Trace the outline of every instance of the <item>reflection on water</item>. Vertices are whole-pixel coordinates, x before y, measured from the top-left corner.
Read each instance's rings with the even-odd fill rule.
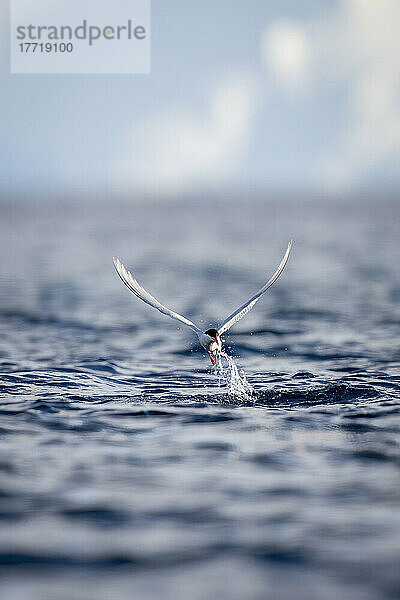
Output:
[[[388,204],[220,204],[178,205],[0,208],[0,474],[0,547],[1,597],[7,600],[124,599],[245,599],[272,598],[373,600],[398,597],[400,588],[399,445],[400,328],[399,207]],[[111,255],[119,256],[150,292],[204,328],[217,325],[270,276],[291,236],[296,240],[292,257],[281,279],[245,318],[226,335],[227,354],[215,373],[192,333],[140,303],[121,284],[112,268]]]

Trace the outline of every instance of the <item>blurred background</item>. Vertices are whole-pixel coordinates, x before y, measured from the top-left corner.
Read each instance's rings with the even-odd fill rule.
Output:
[[[1,1],[1,98],[0,182],[2,197],[19,201],[50,197],[55,202],[68,197],[83,201],[126,199],[132,202],[146,194],[169,198],[211,193],[240,196],[243,201],[280,194],[306,198],[313,194],[332,195],[361,194],[386,196],[397,193],[400,182],[399,162],[400,134],[399,75],[400,39],[398,33],[400,6],[396,0],[307,0],[229,1],[152,1],[152,73],[147,76],[21,76],[9,74],[9,2]]]

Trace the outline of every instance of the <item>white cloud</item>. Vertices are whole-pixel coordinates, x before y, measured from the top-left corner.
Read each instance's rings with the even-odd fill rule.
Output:
[[[286,20],[281,20],[276,22],[267,29],[261,40],[262,53],[267,64],[272,67],[274,73],[290,91],[292,89],[297,90],[303,86],[307,78],[310,59],[310,46],[309,39],[302,26],[295,22]]]
[[[382,166],[386,162],[400,157],[400,2],[396,0],[340,0],[332,14],[308,21],[278,22],[267,28],[263,40],[264,57],[269,68],[274,70],[284,93],[297,91],[306,86],[311,90],[334,84],[347,86],[348,100],[347,114],[343,122],[343,132],[333,154],[322,157],[317,171],[318,183],[326,187],[335,189],[357,187],[370,169]]]
[[[207,113],[201,115],[182,109],[153,116],[145,123],[136,139],[129,139],[124,152],[124,158],[117,168],[116,179],[119,190],[126,192],[133,189],[148,192],[176,193],[183,192],[202,185],[208,186],[226,180],[233,172],[247,150],[252,131],[259,95],[259,90],[255,79],[248,75],[238,75],[222,82],[211,96]]]

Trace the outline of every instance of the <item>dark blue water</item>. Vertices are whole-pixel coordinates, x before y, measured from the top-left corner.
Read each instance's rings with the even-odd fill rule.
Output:
[[[400,279],[399,206],[391,202],[305,203],[215,203],[201,199],[187,204],[52,206],[3,205],[0,211],[0,567],[2,600],[127,599],[258,600],[266,598],[307,600],[399,598],[400,592]],[[217,379],[191,331],[145,306],[124,288],[113,270],[111,256],[116,254],[154,295],[206,328],[219,322],[271,276],[292,236],[296,242],[288,267],[276,285],[225,338],[227,349],[255,391],[249,396],[232,395]]]

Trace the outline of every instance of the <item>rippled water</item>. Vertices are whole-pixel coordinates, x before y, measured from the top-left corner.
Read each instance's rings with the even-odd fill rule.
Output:
[[[0,517],[1,598],[6,600],[143,599],[368,599],[400,597],[400,402],[400,281],[399,206],[389,203],[213,203],[200,200],[196,203],[122,206],[3,206],[0,211]],[[214,372],[191,332],[139,302],[122,285],[112,268],[111,255],[119,256],[149,291],[205,328],[217,324],[273,273],[291,236],[296,242],[288,267],[277,284],[224,339],[232,374]]]

